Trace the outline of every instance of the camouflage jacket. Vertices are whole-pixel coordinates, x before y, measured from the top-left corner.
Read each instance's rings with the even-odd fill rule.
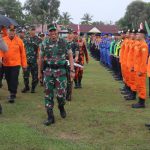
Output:
[[[27,62],[28,64],[32,64],[37,63],[38,52],[40,43],[42,42],[42,40],[36,36],[32,37],[26,37],[24,40],[25,50],[26,48]]]
[[[78,53],[79,51],[79,46],[77,42],[73,41],[69,42],[69,43],[72,50],[73,56],[74,59],[77,51]]]
[[[50,39],[47,39],[42,42],[40,54],[43,61],[45,61],[46,65],[49,66],[51,65],[64,66],[66,65],[66,59],[67,55],[71,49],[70,44],[66,41],[63,39],[59,38],[56,42],[54,42]],[[53,74],[55,76],[60,76],[66,74],[66,68],[53,69],[49,67],[46,67],[45,71],[47,75],[51,75]]]

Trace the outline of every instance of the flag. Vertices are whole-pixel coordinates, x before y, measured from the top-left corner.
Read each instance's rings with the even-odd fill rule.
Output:
[[[77,32],[79,36],[80,34],[80,25],[78,23],[78,29]]]
[[[150,37],[150,29],[148,25],[147,21],[145,21],[145,26],[148,34]]]
[[[140,29],[144,29],[144,26],[142,22],[140,24]]]

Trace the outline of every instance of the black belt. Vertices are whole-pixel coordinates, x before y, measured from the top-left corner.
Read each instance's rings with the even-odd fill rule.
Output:
[[[65,69],[66,67],[66,65],[62,65],[50,64],[45,64],[45,68],[58,69]]]

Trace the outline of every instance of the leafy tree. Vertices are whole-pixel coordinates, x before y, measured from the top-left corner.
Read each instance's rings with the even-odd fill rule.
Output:
[[[24,16],[22,10],[21,3],[17,0],[0,0],[0,8],[1,14],[3,14],[11,18],[16,20],[19,24],[23,24],[23,18]]]
[[[81,24],[87,24],[87,25],[91,24],[91,23],[93,16],[89,15],[91,14],[85,13],[83,17],[82,16],[81,21],[82,19]]]
[[[100,25],[104,25],[106,24],[102,21],[96,21],[91,23],[93,24],[91,25],[96,25],[94,26]]]
[[[54,22],[52,21],[56,21],[59,16],[59,11],[58,9],[60,5],[60,1],[58,0],[26,0],[26,2],[24,6],[24,10],[26,11],[26,15],[30,16],[31,15],[33,19],[31,23],[42,24],[42,26],[46,23],[48,24]]]
[[[67,12],[63,12],[62,15],[60,15],[58,22],[58,24],[66,25],[65,26],[70,24],[71,23],[71,19],[72,19],[69,13]]]
[[[150,11],[150,3],[148,3],[141,1],[136,1],[132,2],[132,3],[128,5],[127,10],[124,17],[122,18],[117,22],[115,23],[121,28],[125,28],[123,27],[130,28],[138,28],[140,23],[143,22],[144,24],[145,19],[149,24],[150,22],[150,15],[149,17]]]

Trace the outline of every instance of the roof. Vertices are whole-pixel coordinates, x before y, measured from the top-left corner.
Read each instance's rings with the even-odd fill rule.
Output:
[[[91,25],[79,25],[80,27],[80,32],[86,33],[93,29],[94,27],[98,29],[100,31],[104,33],[114,33],[118,32],[118,27],[115,25],[95,25],[97,26]],[[71,24],[69,25],[71,29],[72,28],[74,31],[78,31],[78,25],[76,24]]]
[[[95,27],[93,28],[88,32],[91,33],[101,33],[101,31],[99,30]]]

